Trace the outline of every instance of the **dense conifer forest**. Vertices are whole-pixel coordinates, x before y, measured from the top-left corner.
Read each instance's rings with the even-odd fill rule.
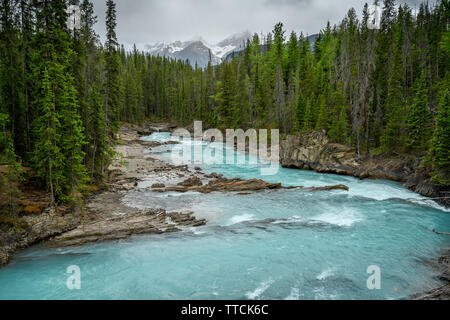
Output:
[[[450,48],[450,4],[448,0],[439,1],[436,5],[422,4],[415,9],[389,0],[379,3],[383,10],[380,30],[368,29],[368,5],[364,6],[361,17],[352,8],[338,25],[326,24],[313,46],[305,34],[288,33],[280,22],[268,35],[256,34],[248,40],[243,51],[217,66],[210,64],[204,69],[193,67],[189,62],[151,56],[136,49],[129,51],[120,46],[116,33],[116,8],[113,0],[107,0],[106,21],[97,21],[90,0],[1,0],[0,9],[0,145],[1,185],[5,212],[13,212],[19,192],[17,185],[24,167],[32,168],[41,186],[50,192],[52,203],[71,203],[85,185],[101,183],[114,153],[117,132],[121,122],[140,124],[148,118],[169,120],[181,125],[189,125],[195,119],[204,120],[204,126],[223,128],[279,128],[283,135],[302,133],[314,130],[326,130],[332,142],[352,145],[361,156],[375,154],[393,157],[403,154],[426,156],[435,184],[450,185],[450,85],[449,70]],[[69,30],[67,24],[69,4],[79,5],[81,10],[81,29]],[[106,41],[102,44],[94,29],[95,23],[106,23]]]

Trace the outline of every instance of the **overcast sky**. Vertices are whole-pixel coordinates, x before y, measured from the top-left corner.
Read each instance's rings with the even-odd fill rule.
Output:
[[[352,6],[360,16],[365,2],[373,0],[116,0],[117,5],[118,25],[117,30],[119,41],[128,47],[135,43],[141,48],[146,44],[151,44],[157,42],[169,42],[177,40],[187,40],[200,36],[208,42],[214,44],[235,33],[246,31],[267,33],[272,30],[274,25],[280,21],[284,23],[286,30],[312,34],[316,33],[325,27],[328,20],[333,24],[338,23]],[[93,0],[99,21],[96,28],[103,41],[105,32],[104,21],[106,0]],[[421,0],[405,0],[413,6]]]

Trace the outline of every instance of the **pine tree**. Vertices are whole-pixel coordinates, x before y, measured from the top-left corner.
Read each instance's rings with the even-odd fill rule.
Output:
[[[226,63],[223,70],[222,81],[218,83],[218,92],[215,97],[215,101],[219,106],[219,120],[221,128],[232,128],[233,122],[233,117],[236,111],[235,98],[235,76],[233,67],[232,63]]]
[[[9,119],[8,123],[11,128],[12,137],[14,144],[23,156],[25,153],[25,134],[26,130],[23,108],[24,110],[22,91],[23,83],[20,81],[22,77],[23,62],[20,50],[19,18],[17,14],[17,0],[3,0],[0,5],[0,21],[1,25],[0,32],[0,103],[0,112],[4,112],[9,115]]]
[[[113,0],[107,0],[106,23],[107,36],[105,57],[106,67],[105,106],[105,123],[108,127],[105,126],[105,135],[114,141],[114,136],[119,127],[120,95],[121,88],[120,67],[120,58],[117,51],[118,43],[115,29],[117,28],[116,15],[116,5]]]
[[[18,185],[21,181],[22,170],[20,162],[19,162],[15,153],[12,139],[10,133],[7,129],[9,121],[9,116],[4,113],[0,113],[0,127],[2,131],[0,138],[0,163],[1,167],[0,172],[0,221],[10,220],[14,226],[17,222],[17,211],[18,201],[21,195]],[[7,214],[9,217],[2,217],[2,214]]]
[[[294,131],[297,132],[304,128],[306,105],[303,96],[303,95],[300,91],[296,107],[295,114],[295,122]]]
[[[72,200],[76,198],[78,189],[87,181],[87,175],[86,168],[83,164],[85,154],[82,149],[85,143],[85,137],[83,133],[83,126],[78,111],[78,104],[76,98],[76,91],[73,84],[73,80],[72,75],[68,74],[65,76],[64,91],[62,98],[61,114],[62,116],[61,122],[63,131],[62,142],[62,150],[65,160],[65,165],[66,189],[65,194],[68,195],[67,199]]]
[[[450,94],[448,90],[446,90],[441,99],[435,121],[435,127],[431,143],[430,157],[433,170],[432,175],[432,181],[439,185],[447,186],[450,185]]]
[[[428,107],[428,89],[426,83],[425,73],[422,73],[422,76],[417,81],[416,88],[416,95],[413,104],[409,107],[407,116],[408,136],[408,141],[407,145],[410,150],[415,150],[422,151],[426,149],[427,143],[431,133],[430,130],[430,126],[431,114]]]
[[[291,76],[296,74],[299,66],[299,60],[300,54],[298,41],[297,36],[297,34],[293,31],[290,36],[289,41],[287,45],[288,49],[287,50],[288,60],[287,73],[285,79],[287,80]]]
[[[45,68],[42,75],[41,86],[38,93],[39,97],[34,102],[35,106],[39,111],[39,115],[35,121],[34,126],[36,134],[36,141],[33,159],[34,167],[40,177],[44,178],[50,194],[52,205],[63,195],[64,179],[63,171],[64,163],[64,158],[59,145],[61,138],[61,128],[60,117],[57,112],[56,107],[54,103],[56,94],[52,91],[50,78],[48,70]]]
[[[105,122],[104,112],[99,85],[94,83],[92,86],[89,98],[90,112],[89,121],[88,125],[92,130],[92,135],[90,136],[89,143],[92,147],[92,154],[90,158],[90,180],[91,184],[104,179],[102,172],[103,169],[107,164],[112,155],[112,150],[107,137],[105,135]]]
[[[316,125],[316,129],[318,130],[325,129],[323,130],[328,130],[328,124],[329,118],[328,111],[328,107],[326,99],[324,95],[320,95],[322,96],[319,99],[319,103],[320,103],[319,107],[319,111],[318,120]]]
[[[312,130],[315,126],[314,115],[314,111],[312,105],[311,100],[308,99],[306,103],[304,120],[304,124],[303,129],[306,131],[308,131]]]
[[[402,50],[404,38],[403,31],[398,22],[397,22],[395,34],[395,44],[393,56],[393,64],[390,76],[387,103],[388,110],[387,115],[387,124],[385,129],[381,138],[382,146],[383,150],[387,152],[401,152],[405,145],[405,132],[406,126],[405,122],[406,114],[406,103],[404,95],[404,83],[403,70],[404,66],[402,58]]]
[[[347,143],[349,129],[348,128],[348,116],[346,108],[343,106],[341,106],[338,118],[334,121],[333,122],[331,126],[329,131],[329,135],[331,140],[339,143]]]
[[[18,154],[24,159],[28,160],[28,156],[31,152],[32,144],[32,133],[31,126],[33,117],[31,104],[32,96],[31,98],[33,86],[31,82],[32,68],[32,55],[33,49],[31,45],[33,36],[33,25],[34,27],[32,0],[20,0],[20,6],[21,44],[20,51],[21,49],[22,66],[21,79],[20,81],[22,85],[22,101],[23,106],[21,115],[24,123],[22,132],[24,133],[22,145],[24,145],[25,152],[20,152],[20,147],[16,146],[14,148],[19,150]]]
[[[283,81],[282,67],[280,63],[278,63],[276,69],[275,81],[274,96],[274,102],[276,113],[277,127],[282,129],[287,134],[286,119],[286,105],[285,86],[284,79]]]

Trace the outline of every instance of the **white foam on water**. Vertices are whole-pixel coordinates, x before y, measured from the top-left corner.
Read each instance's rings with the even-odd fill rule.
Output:
[[[190,227],[178,226],[179,229],[183,231],[191,233],[195,235],[203,235],[207,233],[205,231],[201,231],[197,228],[199,227]]]
[[[170,133],[168,132],[156,132],[146,137],[142,137],[141,140],[151,142],[159,142],[163,143],[167,142],[172,141],[174,140]]]
[[[329,277],[334,275],[334,268],[327,268],[319,274],[317,275],[316,279],[320,281],[322,281],[328,278]]]
[[[422,205],[435,209],[440,210],[446,212],[450,212],[450,208],[447,208],[443,206],[432,200],[424,199],[408,199],[408,201],[415,204]]]
[[[264,281],[253,291],[248,292],[246,293],[246,297],[250,300],[254,300],[258,298],[272,285],[274,281],[271,279],[267,279],[269,280]]]
[[[283,300],[299,300],[300,298],[300,292],[298,288],[293,287],[292,289],[291,287],[291,292],[289,296],[288,296]]]
[[[332,300],[337,298],[337,295],[328,293],[326,293],[326,291],[324,287],[320,287],[322,288],[316,288],[313,290],[315,294],[315,299],[318,300]]]
[[[245,214],[241,215],[235,216],[230,219],[230,223],[232,224],[236,224],[247,221],[251,221],[255,219],[253,218],[256,217],[252,214]]]
[[[193,191],[189,191],[184,193],[178,192],[174,192],[160,193],[156,192],[151,195],[155,195],[153,196],[160,198],[167,198],[180,197],[184,197],[189,195],[193,195],[200,194],[199,192]]]
[[[324,222],[342,227],[350,227],[354,225],[354,224],[363,220],[363,216],[359,212],[352,208],[346,208],[339,212],[329,212],[321,214],[313,218],[315,220]]]
[[[418,194],[411,191],[405,188],[400,184],[388,181],[381,181],[363,180],[365,181],[350,182],[349,185],[350,189],[348,193],[351,196],[359,196],[367,198],[381,201],[391,199],[419,199],[423,197]]]

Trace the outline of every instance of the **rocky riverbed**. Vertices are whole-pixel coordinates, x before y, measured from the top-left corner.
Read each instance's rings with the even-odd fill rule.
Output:
[[[141,135],[146,135],[153,131],[163,131],[168,130],[165,126],[159,127],[152,127],[146,130],[131,126],[123,126],[119,134],[120,144],[116,150],[123,156],[111,165],[109,172],[109,191],[101,193],[95,196],[86,203],[87,214],[85,218],[77,228],[50,239],[49,244],[53,246],[78,246],[86,243],[127,238],[132,235],[145,234],[158,234],[178,231],[183,227],[196,227],[204,225],[208,222],[202,219],[196,219],[191,211],[177,212],[167,212],[161,209],[147,210],[142,210],[123,204],[122,199],[126,192],[136,189],[145,189],[155,192],[177,192],[181,193],[190,192],[208,193],[217,192],[232,192],[243,193],[286,188],[278,183],[270,183],[256,179],[247,180],[237,179],[228,179],[216,173],[208,174],[203,173],[200,168],[190,168],[186,166],[175,166],[153,158],[152,149],[177,142],[160,143],[156,142],[146,142],[139,139]],[[322,191],[339,189],[348,190],[346,186],[338,185],[316,188],[289,187],[289,189],[297,188],[301,191]],[[144,181],[152,185],[148,187],[137,186]]]
[[[236,178],[231,180],[217,173],[207,174],[203,173],[200,168],[190,168],[186,166],[175,166],[152,157],[152,149],[175,143],[171,141],[166,143],[141,141],[140,137],[156,132],[172,131],[174,127],[167,124],[148,124],[143,127],[127,125],[122,126],[118,135],[119,143],[116,149],[119,156],[110,166],[108,170],[107,188],[85,199],[83,210],[77,209],[44,208],[23,217],[28,226],[24,231],[5,231],[0,234],[0,265],[7,263],[15,251],[45,240],[52,247],[77,246],[94,242],[121,239],[140,234],[159,234],[179,231],[184,227],[197,227],[207,224],[206,220],[195,218],[194,213],[190,211],[176,212],[167,212],[161,209],[143,210],[126,205],[121,201],[127,192],[138,188],[158,192],[197,192],[201,193],[224,192],[232,192],[244,195],[253,192],[277,189],[297,189],[301,192],[339,190],[348,190],[348,186],[340,185],[315,188],[285,187],[278,183],[270,183],[258,179],[244,180]],[[140,182],[147,182],[148,187],[139,187]]]
[[[111,165],[108,171],[107,190],[100,191],[85,200],[84,209],[54,208],[39,208],[35,213],[33,209],[23,217],[29,227],[23,232],[0,232],[0,265],[7,263],[14,252],[39,242],[47,241],[47,245],[54,247],[79,246],[88,243],[128,238],[133,235],[170,233],[179,231],[186,227],[197,227],[207,224],[206,220],[196,218],[193,212],[187,210],[180,212],[168,212],[162,209],[151,209],[143,210],[126,205],[122,200],[128,191],[136,189],[143,189],[155,192],[197,192],[201,193],[224,192],[232,192],[244,195],[249,193],[272,189],[296,189],[300,192],[305,191],[348,190],[347,186],[341,185],[316,188],[288,187],[255,179],[247,180],[226,178],[218,174],[204,174],[200,168],[191,168],[187,166],[175,166],[154,158],[152,149],[177,142],[160,143],[143,141],[139,138],[157,131],[171,131],[175,128],[167,124],[148,124],[144,127],[125,125],[121,128],[118,136],[120,143],[115,149],[120,155]],[[314,170],[320,172],[350,175],[362,178],[375,178],[395,180],[411,185],[414,190],[428,196],[442,195],[428,183],[417,163],[401,159],[385,160],[378,162],[374,159],[359,159],[351,148],[341,145],[331,144],[324,133],[317,132],[302,138],[288,136],[281,146],[281,160],[282,166]],[[429,293],[412,296],[411,299],[449,299],[449,285],[447,285]],[[442,269],[442,279],[449,281],[448,252],[435,263]],[[32,202],[24,204],[29,208],[35,207]]]

